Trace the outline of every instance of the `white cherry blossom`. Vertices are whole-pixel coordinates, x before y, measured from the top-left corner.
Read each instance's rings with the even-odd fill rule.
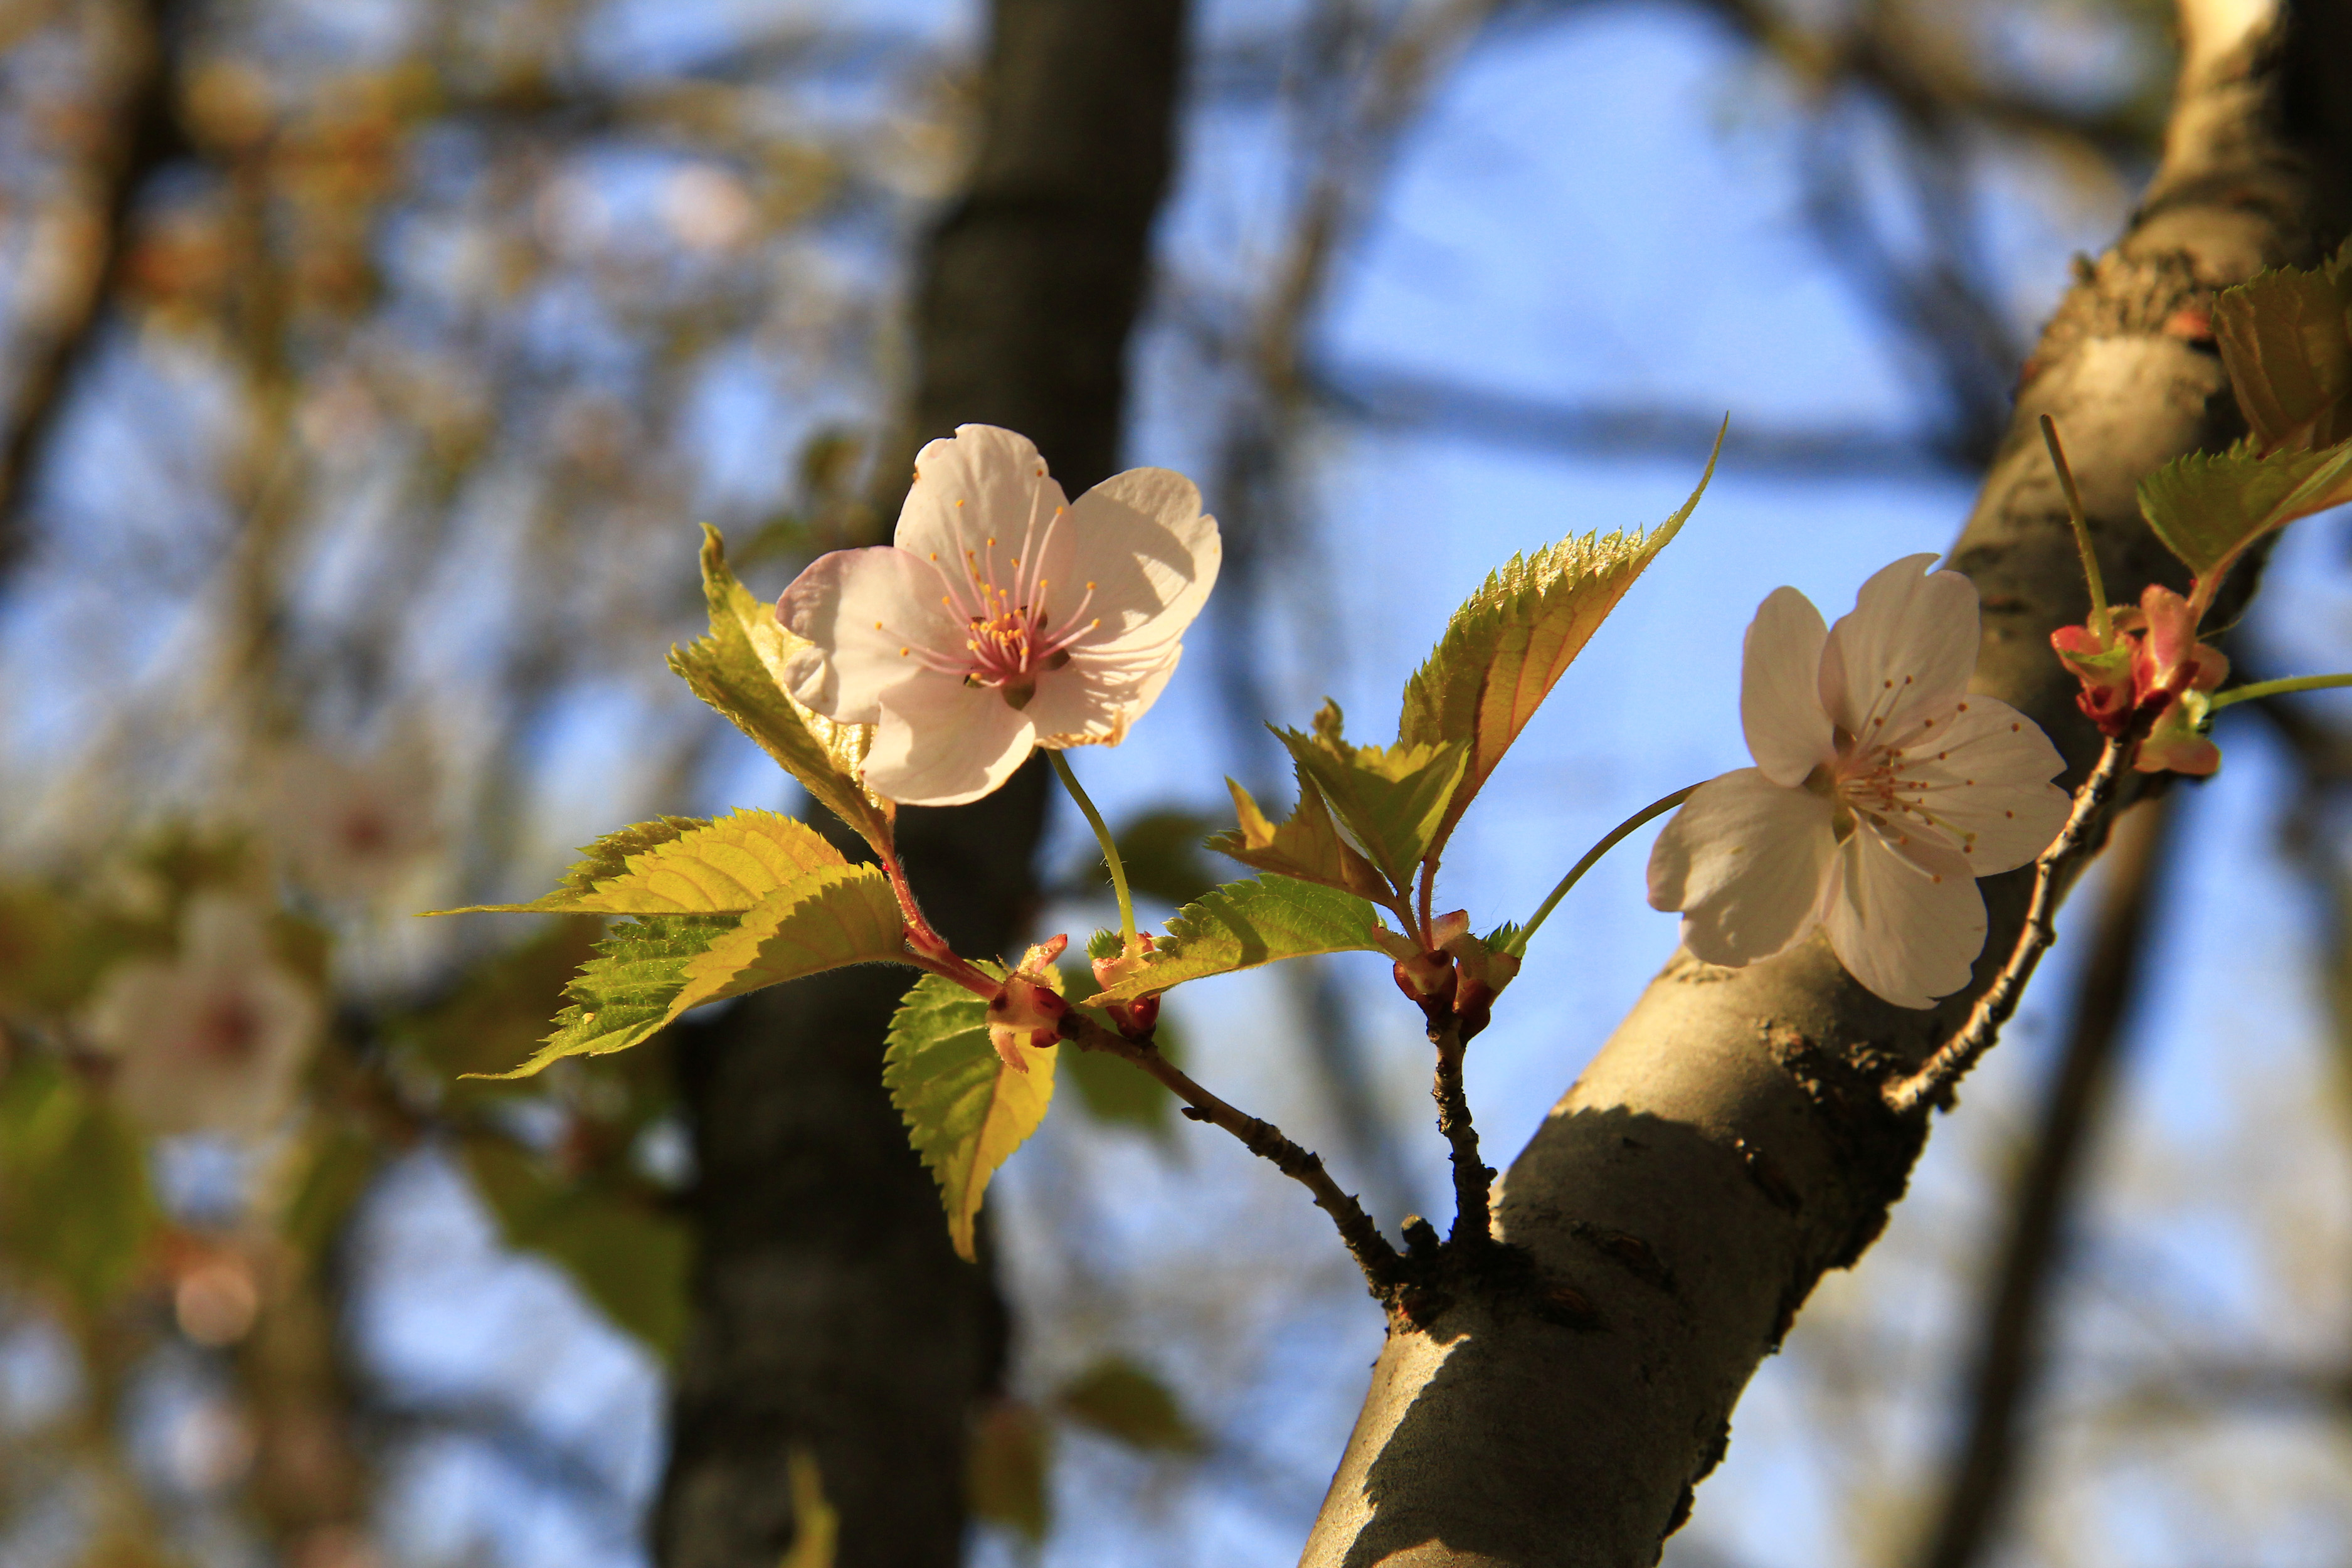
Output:
[[[952,805],[975,799],[1001,786],[1036,745],[1117,744],[1168,682],[1181,656],[1181,638],[1213,587],[1222,557],[1217,529],[1190,480],[1167,469],[1138,468],[1109,478],[1070,504],[1027,438],[994,426],[970,425],[923,447],[892,545],[833,552],[815,561],[783,594],[777,609],[782,625],[807,642],[787,659],[785,680],[800,702],[831,719],[878,726],[865,764],[865,782],[880,795],[908,805]]]
[[[121,963],[105,976],[84,1020],[90,1043],[116,1058],[111,1091],[125,1112],[152,1131],[168,1133],[197,1131],[249,1133],[264,1131],[287,1110],[323,1020],[317,992],[279,961],[262,909],[217,892],[191,898],[182,920],[179,951],[171,959],[142,958]]]
[[[1864,986],[1897,1006],[1922,1007],[1966,984],[1988,929],[1977,879],[2031,862],[2054,837],[2069,812],[2069,797],[2049,782],[2064,764],[2038,725],[2002,701],[1968,692],[1980,639],[1977,592],[1968,578],[1921,554],[1895,562],[1864,583],[1853,611],[1830,629],[1802,594],[1784,586],[1765,599],[1745,637],[1741,700],[1743,729],[1756,764],[1700,785],[1659,836],[1648,868],[1651,905],[1683,912],[1683,945],[1704,962],[1736,967],[1781,953],[1822,926],[1837,958]]]

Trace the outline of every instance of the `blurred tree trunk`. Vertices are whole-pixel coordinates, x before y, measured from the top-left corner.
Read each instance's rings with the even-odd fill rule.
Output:
[[[1854,985],[1818,938],[1779,960],[1726,973],[1677,953],[1507,1173],[1497,1226],[1534,1269],[1532,1288],[1467,1279],[1423,1328],[1394,1319],[1367,1401],[1305,1556],[1314,1568],[1651,1564],[1691,1510],[1694,1487],[1725,1453],[1733,1404],[1826,1268],[1851,1266],[1877,1235],[1906,1184],[1927,1129],[1887,1110],[1878,1089],[1895,1068],[1917,1064],[1966,1015],[1974,989],[1923,1014],[1889,1007]],[[2352,174],[2352,0],[2304,0],[2281,29],[2218,47],[2198,5],[2182,5],[2192,43],[2157,178],[2116,247],[2084,267],[2023,373],[2014,420],[1952,559],[1980,587],[1986,628],[1976,688],[2015,703],[2046,727],[2080,781],[2098,746],[2047,643],[2053,627],[2083,618],[2086,601],[2060,496],[2034,423],[2045,412],[2063,426],[2114,595],[2133,600],[2152,576],[2180,577],[2137,515],[2137,480],[2178,453],[2222,447],[2243,428],[2205,325],[2213,291],[2281,263],[2312,264],[2345,235],[2345,177]],[[1990,927],[1979,984],[2013,947],[2031,870],[1986,882]],[[1519,990],[1564,980],[1531,968]]]
[[[696,1125],[700,1245],[695,1324],[679,1369],[669,1468],[656,1524],[656,1553],[667,1568],[772,1568],[793,1538],[786,1456],[802,1444],[817,1458],[828,1502],[839,1512],[841,1568],[922,1568],[961,1558],[968,1426],[974,1405],[997,1385],[1006,1351],[1006,1315],[987,1273],[953,1257],[933,1182],[915,1158],[879,1081],[884,1034],[908,973],[861,968],[760,994],[684,1041],[682,1083]],[[982,96],[983,121],[969,191],[934,234],[925,262],[916,322],[921,374],[911,421],[917,439],[944,436],[961,422],[997,423],[1030,435],[1072,495],[1114,471],[1124,417],[1126,346],[1148,281],[1149,232],[1168,179],[1183,26],[1182,0],[996,0]],[[1002,952],[1022,937],[1034,897],[1031,863],[1044,817],[1045,773],[1033,765],[996,795],[965,808],[903,813],[899,841],[928,912],[961,952]]]

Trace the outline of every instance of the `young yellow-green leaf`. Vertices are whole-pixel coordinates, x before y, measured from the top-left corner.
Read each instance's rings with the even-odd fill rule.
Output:
[[[872,726],[835,723],[795,701],[782,683],[782,665],[797,639],[777,621],[772,608],[738,584],[725,560],[723,539],[706,524],[701,563],[710,620],[709,636],[671,650],[669,665],[702,700],[727,716],[807,788],[813,796],[840,816],[878,848],[888,843],[895,807],[866,789],[858,775],[872,738]]]
[[[567,1057],[609,1054],[641,1043],[670,1020],[672,1005],[685,984],[685,965],[741,923],[733,916],[649,916],[615,924],[596,946],[598,956],[584,964],[565,988],[572,1000],[556,1016],[554,1029],[523,1064],[504,1072],[468,1072],[467,1078],[503,1080],[531,1077],[554,1061]]]
[[[1123,1357],[1113,1355],[1097,1360],[1062,1388],[1056,1401],[1071,1416],[1135,1448],[1194,1453],[1204,1446],[1201,1433],[1185,1415],[1174,1394],[1150,1373]]]
[[[1144,957],[1142,968],[1086,1001],[1092,1006],[1161,992],[1187,981],[1243,970],[1289,958],[1344,951],[1379,951],[1381,945],[1373,933],[1386,932],[1371,903],[1354,895],[1284,877],[1271,876],[1225,885],[1181,910],[1169,924],[1167,932]]]
[[[1470,748],[1463,742],[1357,747],[1345,741],[1339,705],[1327,700],[1309,735],[1288,730],[1276,731],[1296,761],[1304,789],[1310,781],[1363,850],[1363,857],[1402,893],[1410,892],[1416,868],[1435,839],[1451,800],[1455,796],[1470,758]],[[1342,859],[1341,876],[1352,868]]]
[[[1211,837],[1207,847],[1255,868],[1330,886],[1370,899],[1388,892],[1376,868],[1342,837],[1312,776],[1302,765],[1299,773],[1300,801],[1289,817],[1279,825],[1272,823],[1244,786],[1228,778],[1238,823],[1236,829]]]
[[[2268,271],[2220,294],[2211,322],[2237,400],[2262,452],[2324,448],[2352,437],[2352,247],[2318,269],[2284,268]]]
[[[646,1194],[606,1183],[564,1181],[537,1157],[499,1138],[476,1136],[464,1145],[467,1166],[509,1247],[539,1253],[560,1266],[612,1322],[668,1360],[682,1342],[688,1317],[688,1279],[692,1236],[685,1224],[656,1208]]]
[[[886,874],[877,866],[819,868],[766,899],[743,917],[740,924],[687,963],[684,989],[672,1008],[672,1017],[692,1006],[838,967],[863,963],[906,963],[903,917]]]
[[[531,1076],[554,1060],[569,1056],[606,1054],[635,1046],[695,1006],[836,967],[868,962],[904,962],[903,925],[885,873],[874,866],[820,866],[766,895],[747,912],[738,915],[651,915],[616,926],[566,990],[574,1001],[558,1016],[556,1030],[527,1061],[508,1072],[478,1076],[504,1079]]]
[[[0,1082],[0,1243],[15,1268],[67,1294],[86,1314],[100,1310],[132,1282],[156,1216],[142,1141],[104,1100],[51,1060],[21,1055]]]
[[[2201,579],[2218,575],[2257,539],[2298,519],[2352,500],[2352,442],[2319,451],[2283,451],[2257,458],[2243,444],[2221,454],[2193,453],[2169,462],[2142,480],[2137,494],[2143,515],[2166,545]]]
[[[1042,1122],[1051,1102],[1058,1047],[1022,1048],[1028,1070],[1014,1071],[1002,1061],[989,1038],[984,999],[939,975],[926,975],[905,995],[888,1032],[883,1080],[908,1126],[913,1146],[940,1185],[953,1245],[961,1258],[974,1260],[974,1223],[992,1174]],[[1003,972],[993,964],[981,965],[993,975]]]
[[[1402,744],[1462,743],[1468,748],[1468,763],[1433,837],[1433,847],[1440,851],[1460,817],[1561,675],[1648,564],[1692,514],[1710,479],[1724,438],[1720,430],[1702,477],[1687,500],[1664,522],[1650,531],[1571,537],[1528,557],[1515,556],[1463,605],[1433,653],[1405,688],[1399,733]]]
[[[737,913],[750,910],[763,898],[817,869],[847,864],[840,852],[806,824],[774,813],[745,809],[710,823],[668,818],[602,839],[558,889],[531,903],[473,907],[446,912],[571,912],[624,914]],[[658,826],[679,829],[642,847],[618,848],[625,838]]]

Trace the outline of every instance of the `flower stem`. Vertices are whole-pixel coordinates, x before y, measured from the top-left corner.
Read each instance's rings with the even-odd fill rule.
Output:
[[[2052,416],[2044,413],[2040,418],[2041,430],[2067,500],[2070,521],[2082,561],[2092,608],[2088,630],[2104,644],[2110,634],[2110,620],[2102,574],[2089,531],[2086,514]]]
[[[2209,710],[2217,710],[2238,702],[2287,693],[2339,687],[2352,686],[2352,673],[2277,679],[2242,686],[2214,694],[2209,700]]]
[[[1685,802],[1699,785],[1683,787],[1644,807],[1603,836],[1563,878],[1507,949],[1512,956],[1523,956],[1531,937],[1563,898],[1590,868],[1627,836],[1643,825]]]
[[[1117,845],[1101,815],[1079,784],[1060,749],[1048,747],[1045,751],[1055,774],[1085,816],[1097,838],[1111,879],[1118,909],[1124,953],[1132,956],[1139,948],[1129,887]]]
[[[1960,1029],[1916,1072],[1889,1085],[1884,1092],[1887,1106],[1901,1115],[1940,1101],[1996,1041],[2002,1027],[2015,1009],[2042,957],[2055,940],[2054,920],[2061,876],[2094,848],[2095,827],[2103,821],[2120,776],[2147,728],[2144,720],[2132,731],[2108,740],[2095,769],[2077,794],[2065,825],[2035,863],[2035,879],[2026,920],[2009,959],[1970,1012]]]

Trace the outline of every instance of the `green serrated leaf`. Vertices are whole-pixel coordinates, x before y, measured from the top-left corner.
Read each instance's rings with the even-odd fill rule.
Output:
[[[872,726],[835,723],[797,702],[782,684],[783,663],[800,640],[777,621],[772,607],[738,584],[725,560],[723,538],[706,524],[701,563],[711,626],[707,637],[671,649],[670,666],[701,699],[724,714],[804,785],[814,798],[839,816],[877,849],[888,844],[895,806],[864,788],[859,771],[872,739]]]
[[[706,819],[667,816],[604,835],[580,850],[583,858],[566,872],[559,883],[560,894],[587,895],[597,883],[610,880],[625,873],[630,858],[709,826]]]
[[[1271,876],[1224,885],[1181,910],[1169,924],[1167,933],[1144,958],[1142,969],[1086,1001],[1091,1006],[1160,992],[1188,981],[1246,969],[1286,959],[1335,952],[1381,950],[1373,932],[1386,931],[1370,901],[1345,892],[1284,877]]]
[[[843,855],[814,829],[793,818],[762,810],[743,810],[712,823],[668,817],[603,838],[558,889],[531,903],[473,907],[446,912],[572,912],[621,914],[737,913],[748,910],[768,895],[818,869],[847,864]],[[661,837],[646,833],[655,828],[676,828]],[[641,847],[631,842],[632,835],[647,839]]]
[[[0,1083],[0,1245],[14,1266],[62,1292],[86,1314],[101,1310],[132,1282],[157,1217],[142,1141],[107,1103],[55,1062],[20,1056]]]
[[[1255,868],[1338,888],[1370,899],[1388,892],[1376,868],[1341,834],[1310,773],[1302,764],[1299,771],[1300,800],[1289,817],[1279,825],[1272,823],[1247,791],[1234,780],[1227,779],[1238,822],[1236,829],[1211,837],[1207,847]]]
[[[2262,451],[2323,449],[2352,437],[2352,247],[2316,269],[2284,268],[2267,271],[2218,296],[2211,324],[2236,397]]]
[[[1340,858],[1335,877],[1316,876],[1314,879],[1360,892],[1346,878],[1374,868],[1401,895],[1409,894],[1418,865],[1431,847],[1469,762],[1469,747],[1461,742],[1357,747],[1345,741],[1339,705],[1328,700],[1316,717],[1312,734],[1287,730],[1275,731],[1292,753],[1302,783],[1302,811],[1310,783],[1360,847],[1363,868]],[[1292,841],[1302,855],[1311,853],[1318,826],[1310,820]]]
[[[574,1002],[559,1015],[555,1030],[529,1059],[509,1072],[472,1075],[502,1080],[531,1076],[553,1061],[569,1056],[606,1054],[635,1046],[693,1007],[836,967],[867,962],[904,962],[903,925],[886,875],[876,866],[821,866],[771,893],[742,915],[648,915],[616,926],[567,988]]]
[[[938,975],[926,975],[907,994],[891,1023],[886,1053],[883,1080],[909,1130],[911,1142],[940,1186],[955,1249],[966,1260],[974,1260],[974,1226],[989,1181],[1006,1158],[1040,1126],[1051,1101],[1058,1047],[1022,1047],[1028,1070],[1016,1072],[1001,1060],[986,1031],[986,1004],[979,995]],[[982,963],[983,970],[1001,976],[1002,967]]]
[[[2201,580],[2220,574],[2257,540],[2299,518],[2352,500],[2352,442],[2320,451],[2283,451],[2260,458],[2243,445],[2221,454],[2192,453],[2167,464],[2141,481],[2137,496],[2143,515],[2166,545]]]
[[[743,917],[740,925],[688,963],[685,987],[671,1016],[693,1006],[856,963],[906,963],[903,917],[886,874],[877,866],[818,868],[768,897]]]
[[[1199,1451],[1204,1445],[1202,1435],[1184,1414],[1176,1395],[1151,1373],[1123,1357],[1111,1355],[1097,1361],[1062,1388],[1056,1401],[1072,1417],[1135,1448],[1187,1453]]]
[[[583,966],[565,989],[572,1001],[557,1015],[554,1030],[523,1064],[506,1071],[468,1073],[467,1078],[506,1081],[533,1076],[553,1061],[569,1057],[606,1054],[634,1047],[659,1029],[669,1019],[671,1005],[685,984],[685,964],[740,922],[735,916],[652,916],[615,924],[596,946],[598,956]]]
[[[463,1150],[468,1170],[509,1246],[540,1254],[561,1267],[585,1295],[618,1327],[669,1360],[682,1342],[689,1314],[688,1283],[692,1241],[687,1225],[656,1208],[648,1194],[608,1183],[564,1181],[537,1157],[499,1138],[468,1139]]]
[[[1433,653],[1405,688],[1399,733],[1401,742],[1419,745],[1464,744],[1468,763],[1432,839],[1432,851],[1439,853],[1469,805],[1559,678],[1642,573],[1691,515],[1710,480],[1724,438],[1720,430],[1698,485],[1680,509],[1652,531],[1573,536],[1528,557],[1516,556],[1463,604]]]

